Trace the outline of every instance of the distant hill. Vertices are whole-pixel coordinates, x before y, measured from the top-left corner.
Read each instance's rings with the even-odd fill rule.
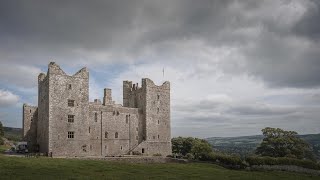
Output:
[[[4,137],[11,141],[21,141],[22,139],[22,128],[16,128],[8,127],[4,127]]]
[[[213,147],[215,149],[219,151],[231,154],[237,154],[243,157],[253,154],[256,148],[261,142],[264,136],[262,135],[255,135],[251,136],[231,137],[214,137],[206,138],[206,139]],[[299,138],[300,137],[309,143],[313,149],[314,152],[318,159],[320,159],[320,134],[309,134],[305,135],[299,135]]]

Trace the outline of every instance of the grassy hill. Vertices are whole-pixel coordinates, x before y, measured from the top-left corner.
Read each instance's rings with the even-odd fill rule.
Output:
[[[206,139],[215,149],[220,151],[223,152],[234,154],[238,154],[242,156],[246,156],[254,153],[254,151],[256,148],[261,142],[263,138],[263,135],[254,135],[256,136],[252,136],[230,137],[211,137]],[[299,135],[300,137],[301,138],[308,142],[311,146],[318,159],[320,159],[320,134],[308,134],[306,135]]]
[[[8,157],[0,154],[0,178],[5,179],[84,179],[163,179],[214,179],[235,180],[239,180],[243,179],[248,180],[253,179],[266,180],[285,179],[290,180],[319,179],[319,177],[301,174],[285,172],[254,172],[235,170],[228,170],[216,165],[203,163],[178,164],[174,163],[164,164],[139,164],[119,163],[94,160],[66,159],[36,158]]]
[[[4,137],[11,141],[21,141],[22,137],[22,129],[20,128],[4,127]]]

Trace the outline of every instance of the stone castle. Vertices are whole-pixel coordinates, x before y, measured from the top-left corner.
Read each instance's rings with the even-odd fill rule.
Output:
[[[155,155],[155,154],[165,156],[171,154],[170,100],[170,83],[166,81],[160,86],[155,85],[149,78],[142,79],[142,83],[141,87],[129,81],[123,81],[123,105],[112,102],[111,89],[104,89],[104,95],[102,103],[98,98],[93,102],[89,102],[89,73],[86,68],[83,68],[75,74],[71,76],[67,75],[56,63],[52,62],[49,64],[47,74],[41,73],[38,77],[38,107],[30,106],[26,104],[23,105],[23,132],[24,140],[28,142],[29,150],[48,154],[53,157],[80,156],[116,156],[130,154]]]

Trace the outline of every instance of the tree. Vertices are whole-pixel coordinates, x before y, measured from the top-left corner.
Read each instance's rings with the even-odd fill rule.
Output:
[[[197,159],[204,155],[208,154],[208,153],[212,152],[212,148],[210,144],[205,140],[196,138],[188,137],[186,138],[182,137],[178,137],[176,138],[172,138],[172,149],[173,153],[179,154],[185,156],[190,153]]]
[[[4,131],[3,126],[1,120],[0,122],[0,145],[4,145],[2,144],[4,143],[2,138],[4,135]]]
[[[191,153],[193,154],[195,159],[198,159],[202,157],[207,155],[212,152],[212,148],[210,144],[206,141],[201,139],[195,139],[195,142],[194,140],[193,145],[191,149]]]
[[[308,143],[298,137],[298,133],[294,131],[286,131],[282,129],[278,128],[273,128],[267,127],[263,129],[262,130],[264,136],[265,136],[259,147],[255,150],[257,155],[274,157],[288,157],[300,159],[306,158],[313,159],[310,156],[311,149]]]
[[[0,137],[3,137],[4,135],[4,130],[1,120],[0,122]]]

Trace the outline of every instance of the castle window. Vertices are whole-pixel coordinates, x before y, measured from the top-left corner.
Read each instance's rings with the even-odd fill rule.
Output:
[[[122,146],[120,148],[122,151]]]
[[[33,119],[31,116],[31,121],[32,123]]]
[[[89,125],[89,134],[91,129]]]
[[[74,107],[74,100],[68,100],[68,106],[70,107]]]
[[[68,84],[68,89],[71,90],[72,89],[72,85],[70,84]]]
[[[157,108],[157,113],[159,113],[159,108]]]
[[[145,149],[143,147],[142,149],[142,153],[145,153]]]
[[[73,139],[74,137],[74,132],[72,131],[68,131],[68,137],[69,139]]]
[[[160,124],[160,120],[158,120],[158,124]]]
[[[68,121],[69,123],[73,123],[74,121],[74,115],[68,115]]]
[[[155,139],[155,136],[153,136],[153,139]]]
[[[118,110],[117,112],[117,116],[120,114]]]
[[[105,137],[107,140],[108,136],[108,132],[105,132]]]
[[[94,119],[95,121],[96,123],[98,118],[98,113],[96,111]]]
[[[32,111],[33,110],[30,110],[30,114]]]
[[[118,138],[118,132],[115,133],[115,138]]]
[[[159,140],[159,136],[158,134],[158,138]]]
[[[160,95],[158,93],[157,97],[158,101],[160,99]]]
[[[128,124],[129,119],[129,115],[126,115],[126,124]]]

